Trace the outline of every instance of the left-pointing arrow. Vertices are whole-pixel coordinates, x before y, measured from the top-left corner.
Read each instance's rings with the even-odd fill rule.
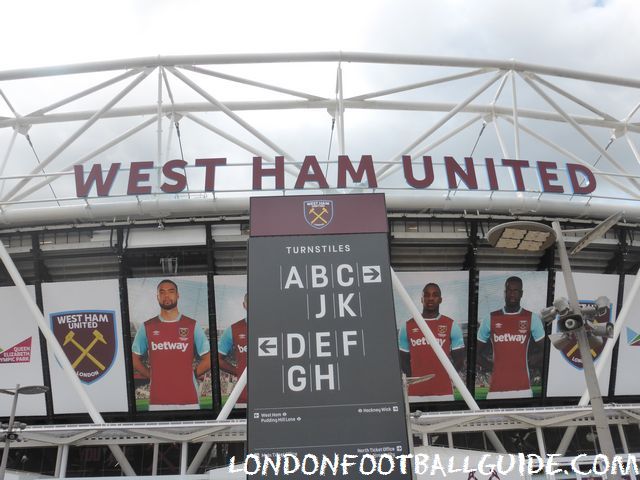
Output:
[[[277,337],[260,337],[258,340],[258,356],[277,356]]]

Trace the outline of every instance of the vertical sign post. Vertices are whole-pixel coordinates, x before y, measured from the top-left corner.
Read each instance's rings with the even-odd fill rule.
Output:
[[[388,249],[386,208],[383,194],[343,195],[253,198],[251,202],[251,236],[249,244],[248,291],[248,452],[259,456],[289,453],[303,461],[306,454],[344,459],[347,453],[356,464],[343,473],[342,467],[334,477],[359,478],[358,463],[365,454],[369,454],[366,469],[372,469],[371,455],[378,461],[382,454],[393,457],[409,454],[407,429],[400,371]],[[394,472],[384,476],[389,479],[410,478],[410,467],[404,475],[397,460]],[[304,478],[303,472],[299,472],[286,478]],[[389,470],[389,462],[380,463],[383,471]],[[313,463],[308,461],[306,471],[313,471]],[[266,477],[276,477],[270,468]]]

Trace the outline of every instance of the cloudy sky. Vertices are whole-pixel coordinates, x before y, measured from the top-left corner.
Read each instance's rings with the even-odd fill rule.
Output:
[[[259,1],[165,0],[55,1],[16,0],[3,2],[0,36],[3,46],[2,69],[153,55],[211,53],[316,51],[338,50],[509,59],[589,70],[605,71],[628,76],[638,75],[640,67],[640,30],[636,27],[640,14],[640,3],[635,0],[428,0],[387,0]]]
[[[171,0],[49,1],[22,0],[3,2],[0,37],[3,47],[0,70],[162,55],[343,51],[509,60],[640,79],[640,0],[410,0],[238,1]],[[354,155],[373,153],[376,161],[388,160],[412,142],[442,116],[443,112],[388,112],[376,117],[372,110],[350,110],[347,114],[347,153]],[[299,159],[308,154],[329,157],[331,117],[323,109],[301,113],[294,121],[283,112],[242,112],[242,117]],[[310,66],[279,70],[231,68],[227,71],[313,93],[328,98],[335,98],[335,63],[322,72]],[[32,111],[92,84],[95,80],[65,78],[38,84],[22,81],[0,85],[20,114]],[[42,160],[78,127],[76,123],[65,129],[59,124],[48,130],[30,130],[34,148],[18,140],[4,174],[25,174],[37,167],[34,149]],[[391,74],[380,68],[365,72],[356,64],[345,65],[345,96],[445,75],[449,72],[420,72],[415,68]],[[60,171],[74,161],[140,121],[132,118],[91,129],[48,167],[49,171]],[[618,118],[624,118],[640,100],[639,91],[601,92],[599,85],[574,84],[572,92]],[[231,155],[238,161],[251,161],[247,151],[229,150],[201,135],[202,127],[182,121],[184,158],[188,161],[205,156]],[[474,151],[480,125],[475,125],[433,154],[448,155],[501,156],[495,132],[485,134]],[[155,151],[154,128],[137,136],[129,146],[115,148],[94,160],[104,162],[148,159]],[[487,78],[473,84],[464,81],[420,98],[421,92],[409,92],[407,98],[456,103]],[[612,168],[582,137],[570,142],[570,149],[587,162],[600,162],[598,168]],[[155,77],[148,78],[147,98],[132,95],[117,106],[155,102]],[[554,159],[559,154],[532,141],[527,158]],[[630,169],[638,167],[624,142],[615,142],[609,153],[624,156]],[[555,140],[565,139],[570,132],[551,125],[540,125],[541,131]],[[242,134],[234,123],[219,114],[205,117],[231,132]],[[519,108],[533,96],[520,79]],[[608,142],[611,131],[590,132],[602,147]],[[0,129],[0,152],[9,143],[12,129]],[[224,89],[221,100],[238,99],[246,92]],[[177,101],[203,102],[203,98],[184,88],[186,94]],[[56,188],[73,196],[73,185],[59,180]],[[480,99],[487,105],[497,89],[497,83]],[[508,154],[514,155],[513,135],[506,133]],[[5,102],[0,101],[0,116],[13,116]],[[174,159],[179,154],[176,140],[166,149]],[[111,97],[105,96],[89,106],[96,109]],[[457,118],[447,124],[447,128],[461,122]],[[46,96],[62,85],[61,93]],[[572,106],[571,114],[585,114]],[[165,119],[164,133],[172,128]],[[507,85],[503,97],[510,98]],[[50,195],[45,188],[39,194]]]

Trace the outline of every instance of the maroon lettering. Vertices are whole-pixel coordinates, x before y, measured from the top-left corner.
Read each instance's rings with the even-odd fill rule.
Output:
[[[97,196],[108,196],[121,164],[119,163],[112,163],[105,179],[103,180],[101,164],[93,164],[85,182],[84,179],[84,169],[82,165],[75,165],[74,169],[77,197],[87,197],[94,183],[95,183],[96,187]]]
[[[506,159],[502,159],[502,165],[504,166],[511,167],[513,171],[515,184],[517,191],[525,191],[524,181],[523,179],[522,168],[529,167],[529,162],[524,160]]]
[[[300,189],[304,188],[307,182],[318,182],[319,187],[324,189],[329,188],[325,175],[323,173],[315,156],[305,156],[302,166],[294,187],[296,189]]]
[[[557,164],[554,162],[539,161],[537,162],[541,185],[543,191],[550,193],[564,193],[564,188],[560,185],[552,185],[551,182],[558,180],[558,175],[554,172],[550,172],[549,169],[557,170]]]
[[[205,166],[205,192],[213,192],[215,188],[215,172],[216,166],[221,166],[226,165],[226,158],[203,158],[199,159],[196,159],[195,166]]]
[[[568,174],[570,179],[574,194],[590,194],[595,190],[597,185],[595,177],[588,167],[582,165],[569,163],[570,164],[566,164]],[[580,185],[580,181],[578,179],[578,172],[589,182],[585,185]]]
[[[367,175],[367,183],[370,188],[377,188],[377,180],[371,155],[362,155],[357,170],[354,168],[352,163],[347,155],[338,155],[338,183],[337,188],[346,188],[346,177],[347,171],[354,183],[362,182],[363,176]]]
[[[425,174],[423,179],[419,180],[415,178],[411,162],[411,157],[408,155],[403,155],[402,158],[404,174],[406,182],[413,188],[427,188],[434,182],[434,176],[433,165],[431,156],[423,156],[423,166]]]
[[[148,173],[143,173],[142,170],[153,168],[153,162],[149,161],[144,162],[132,162],[130,166],[129,180],[128,185],[127,194],[129,195],[150,194],[152,189],[150,185],[140,185],[140,182],[144,182],[149,180],[150,174]]]
[[[488,158],[488,157],[484,159],[486,164],[490,190],[495,191],[499,190],[499,186],[498,184],[496,170],[493,158]]]
[[[457,183],[456,176],[471,190],[477,190],[478,188],[473,159],[470,157],[465,157],[465,162],[466,170],[459,165],[453,157],[449,156],[444,156],[445,166],[449,188],[453,189],[457,188]]]
[[[284,178],[284,156],[276,156],[275,161],[275,168],[266,168],[262,167],[262,157],[253,157],[253,190],[262,190],[262,178],[268,176],[272,176],[276,178],[275,185],[275,189],[284,189],[285,185]]]
[[[164,176],[169,179],[176,182],[172,184],[165,182],[161,185],[161,190],[166,193],[177,193],[182,191],[185,189],[187,182],[185,168],[188,162],[180,159],[176,159],[167,162],[163,165],[162,170]],[[185,173],[175,170],[179,169],[185,171]]]

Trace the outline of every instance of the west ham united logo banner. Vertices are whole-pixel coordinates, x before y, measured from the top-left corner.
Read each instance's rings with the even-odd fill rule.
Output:
[[[333,218],[334,209],[333,206],[333,201],[329,200],[305,200],[303,203],[305,221],[311,226],[317,229],[322,229],[330,224]]]
[[[80,380],[87,385],[96,381],[106,374],[115,360],[117,347],[116,336],[115,311],[95,310],[77,310],[51,313],[50,318],[53,332]]]

